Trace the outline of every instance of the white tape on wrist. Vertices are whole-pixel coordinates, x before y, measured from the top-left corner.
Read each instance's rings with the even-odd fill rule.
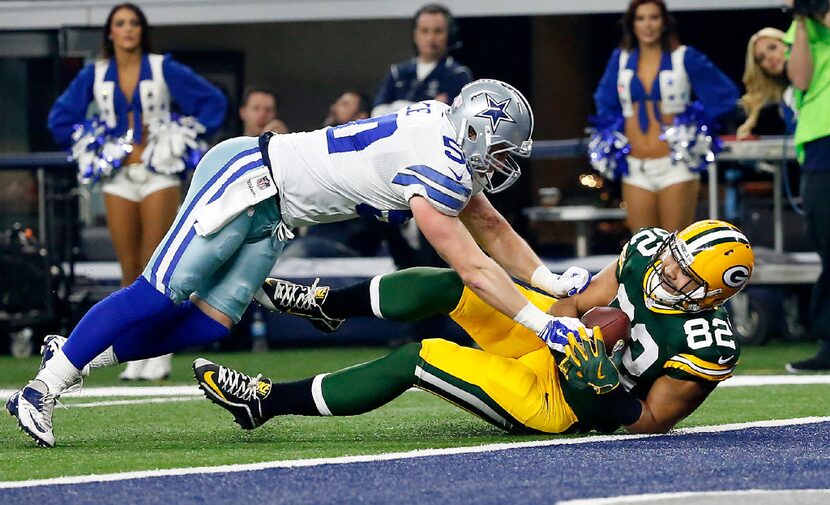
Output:
[[[534,333],[539,334],[545,327],[552,317],[531,303],[528,302],[513,318],[513,320],[533,331]]]
[[[540,265],[533,273],[531,277],[531,286],[542,289],[543,290],[550,294],[555,294],[555,289],[556,283],[559,278],[559,276],[550,271],[546,266]]]

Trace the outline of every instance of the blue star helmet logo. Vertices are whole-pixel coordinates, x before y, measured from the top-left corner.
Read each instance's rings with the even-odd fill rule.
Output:
[[[512,100],[508,98],[500,102],[498,102],[489,95],[485,93],[486,100],[488,105],[486,109],[476,114],[475,117],[479,117],[489,119],[494,133],[502,121],[510,122],[515,124],[516,122],[506,110]]]

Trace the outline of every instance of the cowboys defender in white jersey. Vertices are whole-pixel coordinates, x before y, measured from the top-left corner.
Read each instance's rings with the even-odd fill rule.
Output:
[[[402,222],[412,217],[409,200],[416,195],[421,196],[438,211],[449,216],[457,216],[472,196],[483,189],[482,180],[474,177],[467,166],[452,123],[446,119],[450,106],[437,101],[426,101],[413,104],[395,113],[317,131],[275,136],[270,139],[268,151],[281,200],[283,219],[289,227],[300,226],[351,219],[359,214],[395,222]],[[303,166],[304,177],[293,176],[295,166]]]
[[[87,369],[161,355],[224,338],[239,319],[275,264],[294,226],[342,220],[364,215],[400,223],[412,216],[425,236],[479,298],[549,341],[581,324],[574,318],[554,318],[526,301],[507,274],[561,297],[583,290],[591,279],[586,271],[574,268],[561,277],[551,273],[481,192],[499,192],[514,182],[521,172],[511,155],[530,156],[533,115],[527,100],[513,87],[495,80],[481,80],[466,85],[451,107],[435,102],[421,102],[389,115],[307,133],[232,138],[212,148],[199,164],[176,220],[136,282],[99,302],[82,319],[68,338],[47,337],[42,365],[36,377],[8,400],[7,408],[22,429],[41,446],[53,447],[52,413],[56,398],[81,379]]]

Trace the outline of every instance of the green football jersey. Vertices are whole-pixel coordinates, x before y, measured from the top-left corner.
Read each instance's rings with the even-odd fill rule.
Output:
[[[644,288],[649,262],[669,232],[658,228],[643,228],[623,248],[616,269],[616,277],[619,284],[617,295],[609,306],[622,309],[631,320],[631,340],[624,352],[620,376],[622,385],[639,399],[645,399],[655,380],[664,375],[677,379],[703,382],[722,381],[730,377],[739,360],[740,348],[734,336],[727,312],[723,307],[696,313],[691,313],[658,307],[646,297]],[[606,419],[604,402],[597,402],[593,392],[576,390],[563,380],[563,389],[567,401],[578,415],[581,429],[593,428],[602,431],[612,431],[618,427]]]
[[[668,232],[658,228],[644,228],[634,235],[624,248],[617,265],[616,275],[619,285],[617,296],[610,305],[623,310],[631,320],[631,341],[624,354],[620,380],[627,390],[644,400],[655,380],[664,375],[683,380],[708,381],[721,381],[730,377],[739,359],[740,349],[737,341],[734,337],[727,311],[723,307],[692,313],[658,307],[645,294],[645,281],[649,263]]]

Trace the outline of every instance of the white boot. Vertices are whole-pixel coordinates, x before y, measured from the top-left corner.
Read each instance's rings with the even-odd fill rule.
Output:
[[[140,379],[151,381],[159,381],[168,378],[171,372],[172,364],[172,354],[165,355],[144,360],[144,365],[139,375]]]
[[[145,365],[148,360],[138,360],[134,361],[128,362],[126,368],[119,375],[119,379],[127,381],[136,381],[141,379],[141,373]]]

